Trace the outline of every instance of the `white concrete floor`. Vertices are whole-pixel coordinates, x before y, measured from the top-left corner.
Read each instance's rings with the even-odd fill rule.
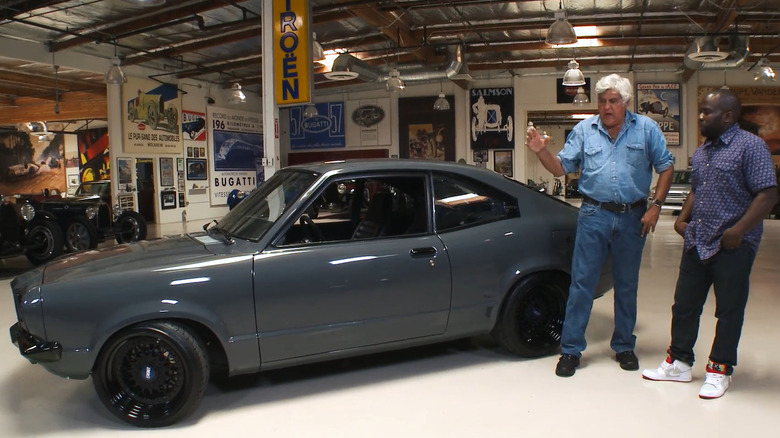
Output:
[[[765,236],[754,267],[751,295],[740,350],[740,357],[730,389],[722,399],[706,401],[697,397],[714,331],[712,295],[703,315],[692,384],[644,381],[639,372],[621,371],[608,345],[612,327],[611,294],[596,301],[588,331],[589,347],[575,376],[565,379],[553,375],[557,356],[531,360],[513,358],[498,351],[489,339],[475,339],[431,347],[260,374],[234,382],[229,386],[211,385],[195,414],[181,424],[158,430],[138,430],[114,419],[100,404],[89,381],[69,381],[52,375],[22,358],[6,336],[0,343],[0,436],[96,437],[136,435],[174,437],[253,436],[278,437],[482,437],[559,436],[610,437],[711,436],[776,436],[780,409],[780,357],[777,320],[780,309],[780,268],[780,221],[765,221]],[[669,341],[670,310],[682,242],[672,229],[673,216],[665,214],[646,245],[641,274],[637,351],[642,367],[656,367],[663,358]],[[16,321],[7,283],[14,275],[30,268],[25,259],[0,260],[0,327],[8,327]],[[157,234],[171,234],[158,228]]]

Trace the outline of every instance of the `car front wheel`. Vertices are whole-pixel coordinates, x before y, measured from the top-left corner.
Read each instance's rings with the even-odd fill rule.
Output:
[[[47,219],[32,221],[27,237],[28,248],[24,254],[33,265],[39,265],[55,258],[62,254],[64,245],[64,239],[63,234],[59,226],[54,222]]]
[[[563,277],[550,274],[536,274],[522,280],[512,289],[501,310],[494,332],[496,338],[502,347],[514,354],[526,357],[539,357],[551,354],[559,347],[568,294],[568,282]]]
[[[117,231],[115,236],[117,243],[123,243],[137,241],[146,239],[147,233],[147,228],[145,219],[138,212],[132,211],[126,211],[120,215],[116,222]]]
[[[209,377],[209,361],[201,343],[195,335],[185,327],[174,323],[158,321],[138,324],[120,333],[110,340],[100,352],[92,377],[97,394],[105,406],[116,416],[122,420],[139,427],[161,427],[175,423],[193,412],[198,405],[205,391]]]
[[[96,248],[98,243],[98,232],[96,226],[85,217],[76,216],[68,224],[65,233],[65,244],[69,252],[75,252],[77,251]]]

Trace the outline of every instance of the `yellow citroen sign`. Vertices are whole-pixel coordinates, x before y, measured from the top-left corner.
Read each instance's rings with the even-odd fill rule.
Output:
[[[310,8],[308,0],[273,0],[274,26],[274,51],[273,56],[275,101],[278,106],[293,105],[310,102],[312,87],[312,69],[310,27]]]

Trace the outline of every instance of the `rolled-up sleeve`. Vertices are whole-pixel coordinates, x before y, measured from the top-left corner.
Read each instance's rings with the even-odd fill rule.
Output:
[[[667,148],[666,140],[663,133],[654,121],[649,127],[648,140],[650,160],[656,172],[660,174],[674,165],[675,158],[669,151]]]

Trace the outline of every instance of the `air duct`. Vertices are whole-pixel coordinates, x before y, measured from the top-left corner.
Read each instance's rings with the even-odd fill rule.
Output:
[[[728,35],[726,36],[705,36],[697,38],[694,42],[690,44],[684,58],[684,64],[687,68],[695,70],[719,70],[740,67],[746,60],[749,54],[749,36],[745,35]]]

